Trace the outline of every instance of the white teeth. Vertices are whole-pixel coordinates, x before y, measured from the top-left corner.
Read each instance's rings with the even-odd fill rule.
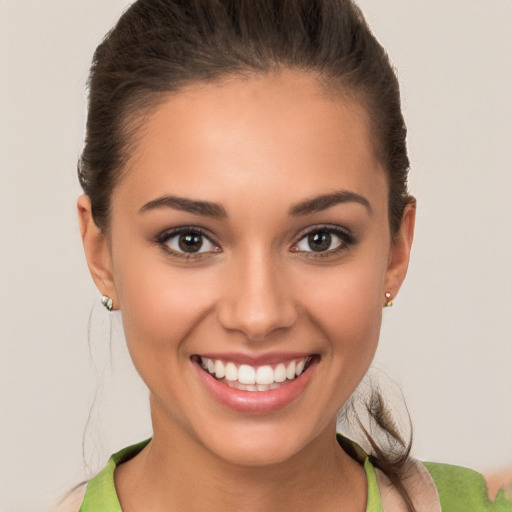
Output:
[[[221,360],[216,360],[215,363],[215,374],[218,379],[220,379],[224,377],[225,375],[225,370],[224,365]]]
[[[287,365],[280,363],[273,367],[269,365],[260,366],[256,368],[246,364],[241,364],[238,368],[235,363],[231,362],[225,363],[222,360],[199,357],[200,364],[203,369],[213,375],[218,379],[223,379],[229,385],[238,389],[250,391],[267,391],[278,387],[287,380],[292,380],[299,376],[303,373],[310,358],[290,361]]]
[[[241,365],[238,370],[238,379],[239,383],[243,384],[254,385],[256,382],[256,374],[255,370],[251,366],[245,365]]]
[[[256,385],[250,385],[242,384],[236,381],[230,381],[226,382],[229,387],[236,389],[247,391],[258,391],[258,386]]]
[[[280,383],[285,381],[286,379],[286,369],[285,364],[282,363],[278,364],[274,371],[274,380],[276,383]]]
[[[226,380],[231,381],[237,381],[238,379],[238,368],[234,365],[236,364],[229,362],[225,367],[225,376]]]
[[[295,378],[295,375],[296,365],[295,361],[293,361],[289,363],[286,369],[286,373],[287,379],[291,380]]]
[[[262,366],[257,369],[256,374],[256,383],[262,385],[268,385],[273,383],[275,379],[274,374],[274,370],[269,366]]]

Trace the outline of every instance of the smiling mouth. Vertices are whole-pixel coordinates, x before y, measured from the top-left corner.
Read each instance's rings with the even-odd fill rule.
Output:
[[[200,366],[203,370],[215,379],[234,389],[257,392],[274,390],[293,381],[303,374],[310,366],[313,360],[319,357],[315,355],[312,355],[273,365],[252,366],[247,364],[237,364],[231,361],[226,361],[197,355],[192,357]]]

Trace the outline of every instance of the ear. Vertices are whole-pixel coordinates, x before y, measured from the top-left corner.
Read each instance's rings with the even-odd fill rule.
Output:
[[[401,224],[397,232],[391,242],[390,251],[388,259],[388,266],[386,274],[384,294],[387,292],[391,294],[391,300],[395,298],[405,278],[407,272],[414,232],[416,209],[416,200],[411,197],[404,209]]]
[[[90,198],[86,195],[81,195],[78,200],[77,205],[79,225],[85,254],[90,273],[100,293],[113,299],[114,309],[119,304],[113,277],[111,253],[109,248],[108,239],[104,232],[97,226],[93,218]]]

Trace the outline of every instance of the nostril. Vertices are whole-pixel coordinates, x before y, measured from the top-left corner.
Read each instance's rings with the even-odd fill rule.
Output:
[[[248,308],[239,303],[230,307],[226,304],[219,311],[218,317],[219,321],[224,328],[229,331],[238,331],[243,332],[247,339],[252,342],[259,342],[275,331],[290,328],[296,323],[297,315],[291,305],[281,304],[271,309],[267,306],[256,311],[255,308]]]

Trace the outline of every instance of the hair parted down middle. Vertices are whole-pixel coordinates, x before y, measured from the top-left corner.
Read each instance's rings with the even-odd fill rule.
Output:
[[[399,228],[405,206],[411,199],[406,188],[409,163],[406,147],[406,130],[402,114],[398,81],[387,54],[371,32],[359,8],[350,0],[138,0],[128,8],[95,52],[89,78],[89,102],[85,146],[77,167],[80,184],[91,201],[94,220],[101,229],[108,231],[111,194],[122,176],[137,140],[137,130],[148,114],[171,94],[190,84],[214,82],[228,76],[250,76],[292,69],[312,74],[329,90],[358,102],[367,112],[375,151],[387,175],[389,190],[388,208],[391,236]],[[395,447],[395,451],[379,448],[368,429],[362,429],[373,449],[372,462],[384,471],[406,500],[411,511],[415,509],[400,481],[407,465],[411,442],[406,442],[395,427],[379,393],[375,390],[368,402],[369,414]]]

